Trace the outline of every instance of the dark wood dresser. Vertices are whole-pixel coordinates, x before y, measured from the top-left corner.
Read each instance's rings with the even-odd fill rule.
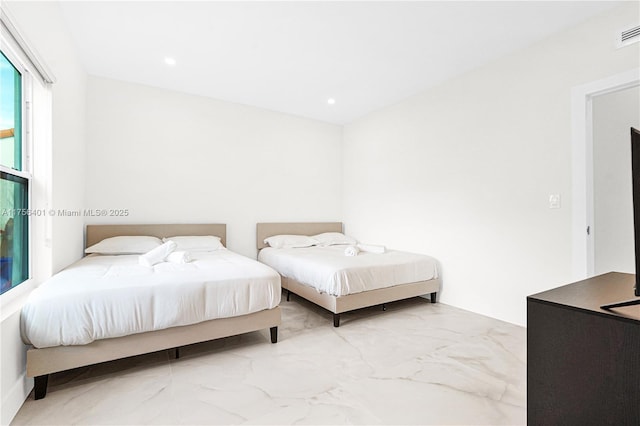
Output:
[[[605,304],[634,299],[633,291],[635,274],[609,273],[527,297],[527,417],[529,425],[640,425],[640,305],[626,307],[607,311],[599,307]]]

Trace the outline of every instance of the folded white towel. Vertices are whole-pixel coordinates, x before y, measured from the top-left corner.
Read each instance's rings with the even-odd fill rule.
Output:
[[[345,256],[357,256],[359,252],[358,248],[355,246],[347,246],[344,252]]]
[[[162,262],[166,259],[168,255],[174,251],[177,246],[175,242],[169,241],[144,254],[139,257],[139,263],[144,266],[151,267],[156,264]]]
[[[190,252],[186,251],[174,251],[167,256],[166,261],[172,263],[182,264],[190,262],[192,260],[191,257]]]
[[[362,244],[358,244],[357,247],[362,251],[372,253],[381,254],[385,253],[386,250],[385,246],[375,245]]]

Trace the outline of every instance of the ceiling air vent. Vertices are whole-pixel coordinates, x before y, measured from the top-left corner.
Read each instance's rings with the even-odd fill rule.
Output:
[[[640,41],[640,26],[637,26],[623,30],[616,34],[616,43],[618,48],[620,48]]]

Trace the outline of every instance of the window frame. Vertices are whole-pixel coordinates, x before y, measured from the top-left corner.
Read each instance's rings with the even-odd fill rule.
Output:
[[[31,209],[33,205],[33,166],[32,149],[33,145],[32,136],[32,93],[33,78],[26,64],[29,63],[25,55],[21,53],[21,48],[3,26],[0,32],[0,50],[11,64],[21,74],[21,120],[20,124],[21,150],[22,149],[20,171],[0,164],[0,170],[7,174],[19,177],[27,181],[27,209]],[[28,231],[27,235],[28,255],[27,277],[0,295],[3,297],[16,289],[33,280],[33,221],[31,215],[27,215]]]

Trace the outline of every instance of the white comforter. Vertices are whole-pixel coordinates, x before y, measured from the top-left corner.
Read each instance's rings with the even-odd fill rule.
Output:
[[[31,293],[21,312],[21,329],[23,341],[39,348],[63,345],[84,345],[96,340],[192,324],[218,318],[238,316],[276,307],[280,301],[280,276],[271,268],[226,249],[220,249],[212,252],[191,252],[193,261],[185,264],[161,263],[150,268],[139,265],[137,255],[123,255],[115,256],[93,255],[85,257],[52,277]]]
[[[433,279],[438,277],[436,261],[429,256],[392,250],[381,254],[361,252],[356,256],[345,256],[345,246],[338,245],[326,247],[291,248],[284,249],[265,248],[260,251],[258,259],[278,271],[283,277],[292,278],[303,284],[315,287],[319,292],[340,296],[402,284]]]

